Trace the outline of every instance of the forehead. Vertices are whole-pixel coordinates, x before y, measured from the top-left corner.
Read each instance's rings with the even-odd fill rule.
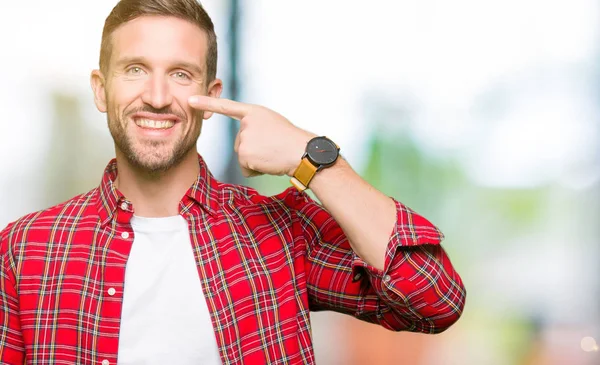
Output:
[[[197,63],[203,66],[207,56],[208,38],[206,32],[196,25],[188,21],[174,17],[154,16],[143,16],[125,23],[115,30],[112,35],[112,41],[111,64],[120,59],[141,57],[158,62],[170,60],[176,62],[184,61]]]

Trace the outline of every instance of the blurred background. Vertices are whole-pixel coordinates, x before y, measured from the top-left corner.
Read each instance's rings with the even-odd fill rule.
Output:
[[[462,319],[450,329],[439,335],[396,333],[334,313],[315,313],[312,320],[315,349],[318,364],[470,364],[485,365],[600,364],[596,340],[600,341],[599,219],[600,165],[600,3],[595,0],[568,0],[345,1],[205,0],[203,4],[216,24],[220,54],[218,75],[227,85],[224,97],[264,105],[285,115],[298,126],[334,139],[354,168],[372,184],[427,217],[446,234],[444,246],[467,286],[467,304]],[[23,215],[59,203],[97,186],[104,168],[114,152],[105,117],[95,109],[89,84],[90,70],[97,68],[102,26],[116,0],[33,0],[0,4],[0,165],[0,227]],[[274,194],[290,186],[286,178],[268,177],[241,179],[231,148],[237,124],[222,116],[206,121],[198,147],[217,179],[251,185],[264,194]]]

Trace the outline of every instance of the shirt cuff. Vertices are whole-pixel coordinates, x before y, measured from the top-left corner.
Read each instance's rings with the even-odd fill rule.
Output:
[[[428,244],[439,245],[444,238],[443,233],[435,226],[425,218],[421,216],[409,208],[392,198],[396,206],[396,223],[388,240],[384,264],[384,270],[377,269],[366,262],[355,253],[353,253],[353,282],[359,281],[363,277],[366,270],[372,277],[381,279],[387,282],[391,279],[389,275],[390,268],[397,254],[399,248],[417,246]]]

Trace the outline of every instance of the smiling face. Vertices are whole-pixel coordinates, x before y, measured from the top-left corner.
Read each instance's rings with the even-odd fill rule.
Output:
[[[110,61],[105,76],[97,69],[92,74],[92,85],[98,110],[107,113],[108,126],[115,143],[117,158],[124,158],[133,166],[148,172],[165,171],[181,162],[185,158],[195,158],[196,152],[195,146],[201,130],[203,119],[208,119],[212,113],[202,113],[190,108],[187,101],[190,96],[199,94],[219,97],[223,83],[217,79],[208,84],[206,65],[208,42],[206,32],[190,22],[173,17],[143,16],[125,23],[112,33],[112,51]]]

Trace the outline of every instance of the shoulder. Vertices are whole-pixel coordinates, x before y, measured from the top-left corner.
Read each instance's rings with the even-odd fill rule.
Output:
[[[289,187],[277,194],[271,195],[264,195],[255,189],[251,187],[235,184],[219,183],[219,187],[221,199],[220,203],[224,206],[233,205],[238,208],[247,207],[282,209],[298,209],[307,204],[317,204],[305,193],[301,193],[293,187]]]
[[[3,254],[13,244],[30,240],[42,240],[46,238],[55,230],[74,229],[79,224],[89,218],[97,216],[95,204],[97,200],[97,187],[86,193],[78,195],[68,200],[45,209],[27,214],[8,224],[0,233],[0,250]]]
[[[221,197],[220,205],[226,210],[231,210],[237,212],[241,212],[245,215],[254,214],[267,214],[286,219],[299,219],[299,221],[311,224],[318,223],[320,226],[330,224],[335,224],[335,222],[330,214],[319,202],[315,200],[306,192],[299,192],[295,187],[289,187],[277,194],[268,196],[263,195],[253,188],[239,185],[220,183]]]

